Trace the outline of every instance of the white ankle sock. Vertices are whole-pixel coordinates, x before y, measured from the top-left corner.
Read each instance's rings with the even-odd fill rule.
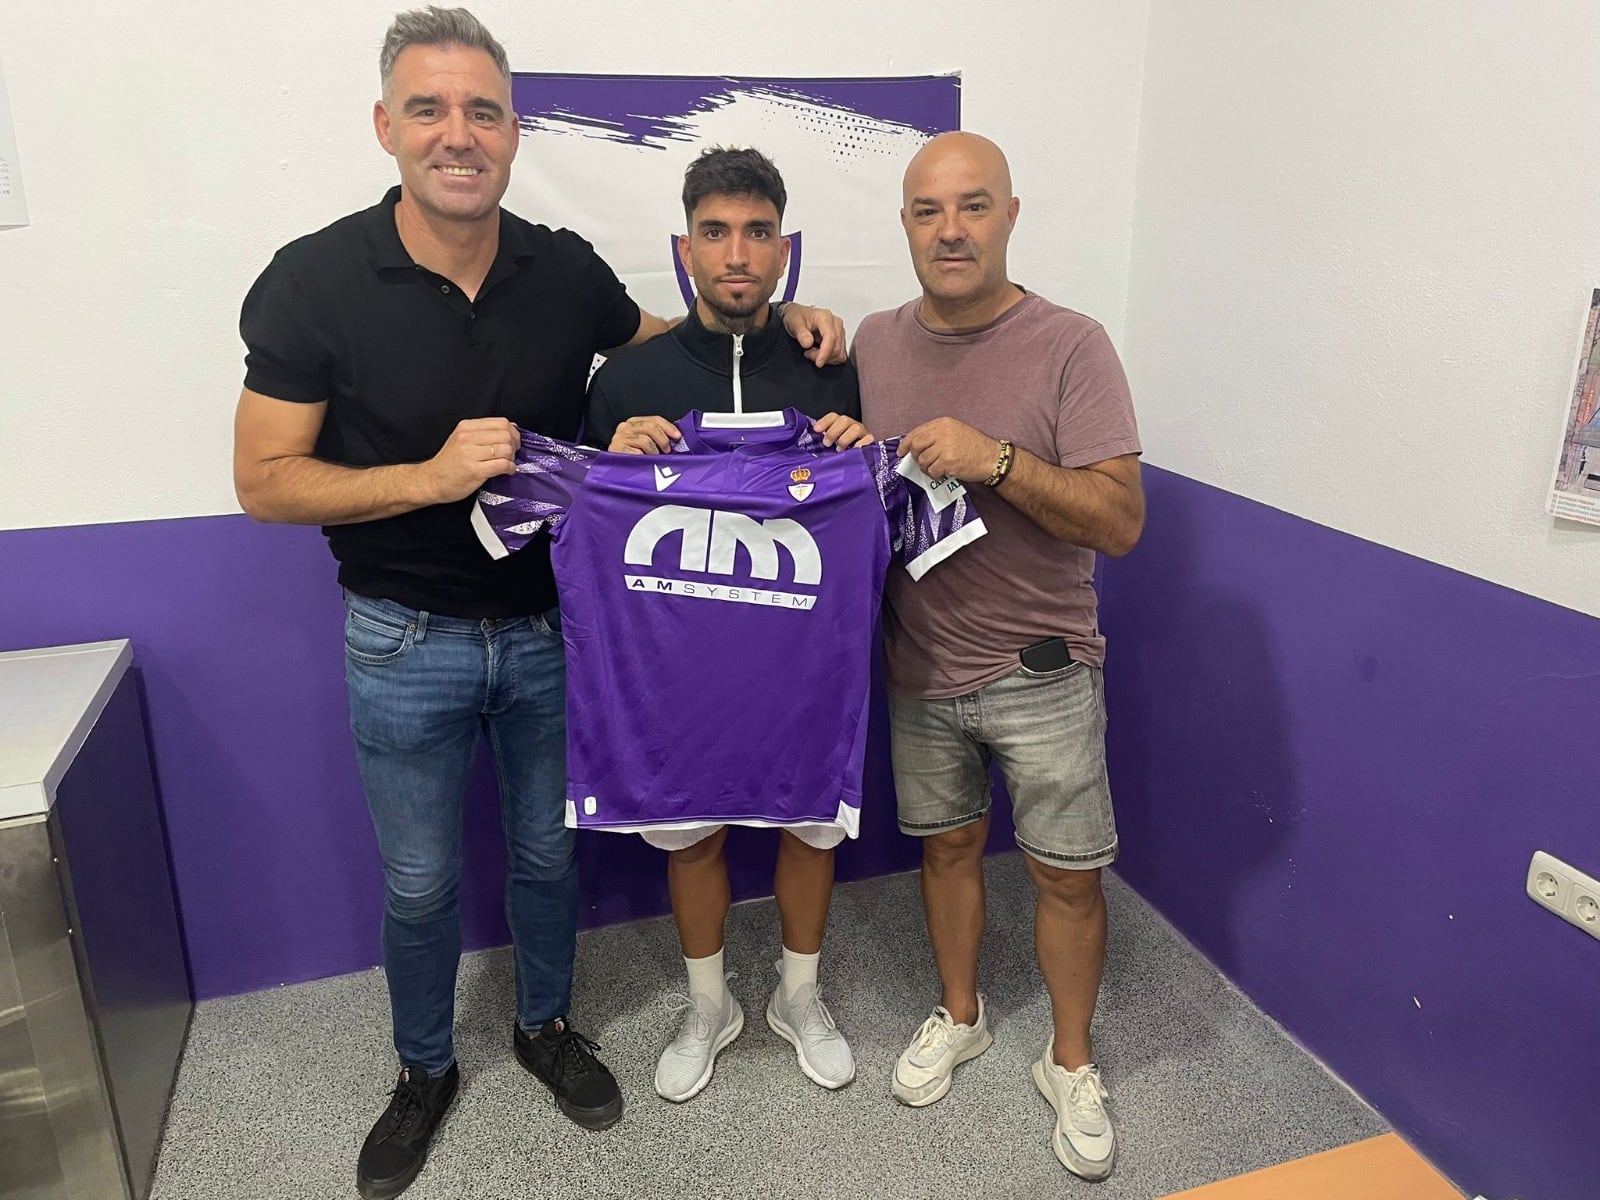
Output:
[[[786,1001],[792,999],[799,989],[809,984],[815,985],[817,981],[818,967],[821,952],[801,955],[783,946],[781,964],[781,983]]]
[[[715,954],[701,958],[684,958],[688,976],[690,996],[696,998],[702,997],[715,1002],[720,1002],[725,999],[727,987],[723,969],[724,957],[723,951],[719,950]]]

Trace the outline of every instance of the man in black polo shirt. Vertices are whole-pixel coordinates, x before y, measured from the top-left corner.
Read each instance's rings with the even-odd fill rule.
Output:
[[[352,732],[385,872],[383,952],[401,1073],[390,1104],[361,1147],[356,1182],[365,1197],[397,1196],[417,1174],[459,1081],[452,1040],[454,987],[459,955],[460,800],[480,736],[487,734],[497,766],[508,851],[507,910],[515,947],[517,1059],[550,1088],[561,1111],[584,1128],[603,1129],[620,1118],[623,1097],[592,1044],[567,1024],[577,911],[573,832],[564,827],[564,668],[555,591],[546,545],[498,562],[483,553],[468,524],[471,499],[486,479],[512,471],[519,426],[572,440],[583,418],[585,378],[595,352],[643,342],[668,326],[636,306],[612,271],[578,235],[527,223],[500,208],[518,138],[505,51],[468,11],[431,8],[398,15],[380,53],[383,98],[373,107],[377,138],[398,163],[401,183],[376,206],[284,247],[248,293],[241,318],[248,368],[236,420],[234,479],[242,507],[257,520],[324,525],[347,597],[346,665]],[[842,330],[830,313],[799,308],[784,320],[819,363],[844,352]]]

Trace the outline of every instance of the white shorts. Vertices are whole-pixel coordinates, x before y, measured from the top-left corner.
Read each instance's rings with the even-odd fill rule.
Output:
[[[650,846],[669,851],[687,849],[715,833],[725,826],[708,825],[688,828],[644,831],[639,834]],[[834,849],[844,838],[847,832],[837,824],[809,823],[783,827],[809,846],[821,850]]]

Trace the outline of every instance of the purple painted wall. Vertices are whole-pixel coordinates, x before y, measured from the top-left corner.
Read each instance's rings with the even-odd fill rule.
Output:
[[[133,641],[146,699],[155,770],[164,807],[197,999],[225,995],[361,969],[377,962],[382,874],[353,759],[343,681],[342,612],[331,556],[316,529],[259,526],[240,515],[0,533],[0,650],[128,637]],[[586,926],[666,913],[663,855],[628,835],[585,834],[579,840]],[[482,760],[467,800],[466,869],[461,896],[465,944],[478,948],[507,942],[501,899],[503,861],[492,773]],[[909,868],[917,863],[917,845],[894,828],[883,708],[879,699],[869,740],[862,836],[839,851],[838,874],[842,880]],[[729,847],[736,898],[769,895],[777,834],[773,831],[735,830]],[[990,845],[1009,846],[1010,823],[997,818]]]
[[[1528,855],[1540,847],[1600,875],[1600,744],[1590,732],[1600,708],[1600,622],[1335,532],[1156,469],[1148,470],[1152,522],[1139,550],[1104,573],[1111,755],[1124,852],[1120,870],[1234,980],[1458,1181],[1493,1198],[1591,1200],[1600,1195],[1600,1146],[1583,1107],[1600,1072],[1600,946],[1521,895]],[[317,532],[225,517],[0,533],[0,649],[128,637],[135,640],[197,993],[204,998],[358,969],[375,963],[381,879],[354,767],[343,695],[340,609],[331,560]],[[666,911],[660,855],[630,838],[581,837],[586,923],[598,924]],[[470,791],[463,921],[469,946],[503,943],[497,818],[487,771]],[[841,879],[914,866],[916,846],[893,831],[881,707],[870,743],[863,839],[841,851]],[[773,835],[742,830],[734,877],[740,897],[769,892]],[[1006,846],[1010,831],[998,821],[992,845]]]
[[[1538,908],[1522,894],[1530,854],[1540,848],[1600,876],[1600,622],[1155,469],[1149,470],[1150,526],[1137,552],[1104,571],[1111,760],[1123,849],[1120,872],[1234,981],[1468,1191],[1523,1200],[1593,1200],[1600,1195],[1600,1147],[1591,1102],[1600,1073],[1600,943]]]

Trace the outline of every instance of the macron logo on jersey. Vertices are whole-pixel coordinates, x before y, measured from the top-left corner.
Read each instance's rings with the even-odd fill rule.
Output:
[[[749,559],[750,579],[775,582],[780,578],[780,546],[787,552],[793,566],[792,581],[795,586],[820,585],[823,559],[814,539],[804,527],[790,518],[776,518],[759,521],[741,513],[664,504],[648,513],[635,524],[626,541],[623,560],[631,566],[653,567],[659,543],[676,535],[680,540],[677,569],[701,575],[734,576],[738,551],[742,547]],[[816,595],[689,579],[625,574],[628,590],[643,594],[668,595],[811,610]]]
[[[673,470],[657,463],[654,467],[655,488],[659,492],[668,489],[681,477],[681,472]]]

